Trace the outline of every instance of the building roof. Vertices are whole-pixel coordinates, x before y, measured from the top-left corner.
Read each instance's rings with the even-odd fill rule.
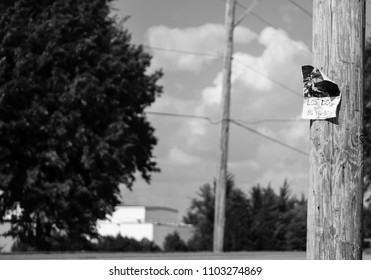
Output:
[[[117,206],[120,207],[143,207],[148,210],[163,210],[177,213],[180,212],[176,209],[164,206],[154,206],[138,205],[121,204]]]

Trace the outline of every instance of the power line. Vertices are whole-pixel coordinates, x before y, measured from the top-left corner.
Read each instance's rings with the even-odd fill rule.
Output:
[[[312,17],[312,14],[308,11],[305,9],[300,5],[292,0],[287,0],[294,5],[309,16]],[[371,28],[371,24],[367,23],[367,22],[366,20],[366,25]],[[367,4],[368,2],[371,6],[371,1],[369,0],[367,0]]]
[[[191,51],[181,50],[169,49],[167,48],[157,47],[146,45],[142,45],[143,47],[144,48],[161,51],[177,53],[182,54],[188,54],[200,56],[205,56],[215,58],[222,58],[223,56],[221,55],[206,53],[195,52]]]
[[[255,134],[259,135],[263,137],[280,145],[295,151],[306,156],[310,155],[306,152],[295,147],[289,145],[281,141],[271,137],[258,131],[240,123],[233,120],[229,120],[236,125],[245,129]]]
[[[253,11],[250,11],[251,16],[252,15],[259,20],[269,26],[275,27],[275,28],[279,29],[279,27],[278,26],[273,24],[262,17]],[[246,10],[247,8],[246,6],[237,1],[236,2],[237,7],[241,8],[242,9]],[[225,1],[223,0],[218,0],[221,2],[225,3]]]
[[[302,6],[292,0],[288,0],[288,1],[298,8],[310,17],[312,18],[312,14],[308,11],[302,7]]]
[[[279,27],[278,26],[273,24],[265,19],[259,15],[252,11],[252,12],[249,13],[253,16],[269,26],[275,27],[275,28],[279,29]],[[312,18],[312,14],[300,5],[292,0],[288,0],[289,2],[298,8],[306,14]],[[246,9],[246,7],[242,4],[238,2],[236,2],[237,6],[238,6],[241,8]],[[371,28],[371,24],[366,21],[366,25]],[[367,0],[367,3],[371,5],[371,0]],[[221,2],[225,2],[224,0],[220,0]]]
[[[189,54],[201,56],[206,56],[216,58],[223,58],[223,56],[219,56],[214,54],[202,53],[187,51],[181,50],[177,50],[165,48],[149,46],[147,45],[143,45],[143,47],[150,49],[170,52],[182,54]],[[263,76],[271,81],[276,84],[282,87],[295,94],[296,96],[300,97],[302,96],[292,89],[288,87],[284,84],[270,77],[250,66],[240,60],[236,59],[232,57],[235,61],[239,63],[245,67],[250,69],[260,75]]]
[[[260,132],[243,124],[243,122],[250,122],[248,121],[233,119],[229,119],[229,123],[230,122],[253,133],[276,143],[290,149],[300,153],[304,155],[308,155],[308,153],[297,148],[289,145],[281,141]],[[175,117],[186,118],[200,119],[209,121],[212,124],[218,124],[222,121],[215,121],[208,117],[202,116],[193,115],[185,114],[165,113],[161,112],[155,112],[149,111],[151,112],[146,112],[147,114],[165,116]],[[300,121],[302,120],[294,119],[262,119],[264,120],[253,121],[251,122],[257,123],[275,121],[277,122],[282,121]]]
[[[235,27],[236,26],[239,25],[243,20],[245,18],[251,13],[258,4],[261,1],[259,0],[254,0],[244,11],[243,15],[237,20],[233,23]]]
[[[148,111],[145,113],[152,115],[168,116],[172,117],[187,118],[200,119],[209,121],[212,124],[218,124],[222,122],[220,121],[215,121],[210,118],[205,116],[201,116],[185,114],[180,114],[170,113],[158,112]]]
[[[240,60],[234,59],[234,61],[235,61],[250,69],[255,72],[265,77],[273,82],[278,85],[284,88],[298,97],[302,97],[303,96],[299,94],[294,90],[290,88],[284,84],[268,76],[246,64]]]
[[[153,115],[165,116],[183,118],[188,118],[204,120],[208,121],[212,124],[218,124],[222,122],[219,120],[213,120],[212,118],[204,116],[197,115],[185,114],[172,113],[162,112],[146,111],[146,114]],[[257,124],[271,122],[292,122],[305,121],[307,120],[294,118],[288,119],[276,119],[270,118],[264,119],[246,120],[240,119],[230,118],[230,121],[235,121],[246,124]]]
[[[278,27],[265,19],[259,15],[254,12],[251,12],[251,13],[254,17],[258,19],[262,22],[268,25],[268,26],[272,26],[278,29],[280,28]]]
[[[250,14],[254,16],[254,17],[258,19],[262,22],[268,25],[268,26],[272,26],[278,29],[279,28],[275,25],[271,23],[253,11],[251,11]],[[243,9],[246,10],[247,8],[246,6],[237,1],[236,2],[236,3],[238,7]],[[220,0],[222,1],[224,0]]]
[[[257,124],[271,122],[303,122],[307,120],[301,119],[293,118],[291,119],[269,119],[251,120],[248,121],[239,119],[235,119],[233,120],[237,121],[241,123],[248,124]]]

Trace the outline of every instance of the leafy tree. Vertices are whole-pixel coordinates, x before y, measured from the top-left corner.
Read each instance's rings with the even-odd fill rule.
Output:
[[[283,221],[280,222],[281,226],[284,225],[285,228],[284,233],[284,243],[277,249],[282,250],[288,250],[290,251],[295,250],[306,251],[307,220],[307,202],[303,195],[300,200],[292,199],[293,203],[286,213],[284,213]]]
[[[192,199],[191,205],[186,215],[183,219],[186,224],[192,224],[195,228],[194,236],[188,243],[189,249],[196,251],[211,251],[212,249],[213,232],[214,224],[214,190],[212,189],[210,184],[206,184],[201,186],[198,194],[199,198]]]
[[[285,180],[279,191],[278,196],[269,185],[265,188],[258,184],[252,187],[248,197],[239,189],[235,186],[233,178],[230,174],[227,181],[226,220],[225,233],[224,250],[229,251],[254,250],[252,251],[267,250],[305,250],[306,244],[306,201],[303,196],[300,200],[291,195],[288,182]],[[193,224],[195,231],[194,237],[190,241],[188,245],[191,250],[199,251],[212,250],[214,214],[214,195],[215,183],[213,188],[208,184],[204,185],[200,188],[199,197],[193,200],[184,221]]]
[[[177,251],[183,252],[188,251],[188,247],[185,242],[181,239],[177,231],[172,234],[170,234],[165,237],[164,244],[164,251],[171,252],[179,252]]]
[[[275,228],[276,222],[278,218],[277,203],[277,197],[272,188],[268,184],[268,188],[262,188],[259,184],[253,187],[251,193],[251,202],[254,206],[251,214],[254,218],[251,228],[251,234],[252,250],[275,250],[277,243],[275,239]],[[257,201],[253,200],[257,199]]]
[[[235,187],[234,177],[228,173],[226,192],[226,219],[224,245],[224,251],[236,251],[243,250],[248,248],[248,233],[247,229],[249,228],[251,216],[249,214],[249,204],[244,193]],[[213,188],[208,184],[203,185],[200,189],[199,198],[193,199],[187,214],[184,218],[185,223],[193,224],[195,228],[194,236],[188,243],[190,250],[201,251],[212,251],[214,220],[214,207],[215,187],[216,183],[214,180]]]
[[[251,246],[249,229],[251,228],[253,218],[251,214],[251,209],[249,201],[243,191],[235,187],[234,179],[231,183],[231,187],[227,195],[228,199],[226,205],[226,218],[225,225],[226,229],[225,234],[224,251],[235,251],[248,250]]]
[[[366,239],[370,240],[371,238],[371,204],[369,203],[363,206],[363,238]],[[370,247],[370,244],[365,242],[364,243],[365,247]]]
[[[150,181],[150,174],[158,170],[152,155],[153,149],[157,142],[153,128],[147,120],[144,111],[162,91],[156,84],[162,72],[146,73],[151,58],[141,47],[132,45],[129,32],[110,17],[109,0],[10,0],[0,2],[0,210],[0,219],[11,212],[11,235],[31,250],[52,250],[56,248],[82,249],[86,241],[97,234],[95,226],[97,219],[103,219],[119,202],[119,183],[125,183],[130,189],[135,178],[134,173],[139,172],[146,181]]]
[[[99,237],[97,244],[91,244],[91,250],[97,251],[114,252],[157,252],[162,250],[153,242],[145,238],[140,241],[133,238],[123,237],[120,234],[115,237],[111,236]]]
[[[305,250],[306,246],[306,228],[307,216],[306,201],[303,196],[299,201],[291,195],[289,185],[286,179],[279,190],[278,196],[269,185],[263,189],[259,184],[253,187],[250,194],[251,203],[253,207],[252,213],[254,217],[251,229],[252,233],[252,250]]]

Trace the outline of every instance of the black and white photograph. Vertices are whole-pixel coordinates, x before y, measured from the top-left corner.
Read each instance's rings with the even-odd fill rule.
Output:
[[[371,0],[365,0],[110,0],[0,0],[0,270],[4,261],[53,260],[176,260],[181,264],[191,260],[227,261],[227,268],[200,266],[192,276],[213,277],[225,275],[267,277],[264,265],[233,267],[232,260],[371,260]],[[135,269],[121,268],[118,262],[105,271],[106,277],[131,275]],[[172,275],[177,279],[183,279],[173,270],[168,274],[167,269],[154,275]]]

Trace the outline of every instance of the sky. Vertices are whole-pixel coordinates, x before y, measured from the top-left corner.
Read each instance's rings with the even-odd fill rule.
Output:
[[[146,112],[154,128],[158,143],[153,153],[162,172],[153,174],[151,183],[147,184],[138,176],[131,192],[124,185],[120,186],[124,204],[131,205],[165,206],[179,210],[179,220],[185,214],[193,198],[198,197],[199,187],[216,179],[219,163],[219,146],[221,107],[221,96],[223,55],[225,43],[224,32],[225,0],[115,0],[113,12],[119,18],[129,17],[123,26],[132,34],[132,44],[142,44],[153,57],[148,73],[161,69],[165,74],[158,83],[163,86],[163,93]],[[302,81],[301,66],[312,62],[311,48],[312,42],[312,0],[261,0],[247,17],[234,30],[234,57],[232,66],[231,117],[249,129],[230,123],[228,169],[234,176],[236,185],[248,194],[252,187],[258,183],[264,187],[269,184],[277,191],[287,178],[293,195],[308,194],[308,159],[309,121],[300,119],[302,107]],[[236,15],[237,20],[251,4],[253,0],[238,0]],[[164,115],[159,114],[202,116],[206,119]],[[367,18],[371,18],[371,3],[367,3]],[[289,148],[271,140],[272,138],[294,148]],[[370,29],[367,25],[365,37],[370,37]]]

